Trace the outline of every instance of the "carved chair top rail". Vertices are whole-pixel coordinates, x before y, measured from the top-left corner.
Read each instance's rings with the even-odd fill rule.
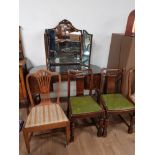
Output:
[[[83,95],[84,86],[81,86],[84,84],[84,80],[86,80],[89,86],[89,95],[92,95],[93,79],[93,74],[92,69],[88,69],[84,70],[68,70],[68,99],[70,96],[70,82],[72,81],[76,81],[76,87],[77,91],[80,90],[80,93],[77,92],[77,96],[78,96],[80,95],[78,94]],[[81,81],[80,82],[80,83],[77,82]]]
[[[123,78],[125,71],[125,69],[112,69],[102,68],[101,71],[101,83],[100,92],[103,93],[101,92],[111,93],[115,93],[119,92],[121,93],[123,92],[123,88],[122,84]]]
[[[70,32],[72,32],[76,31],[74,32],[83,31],[81,30],[80,30],[74,27],[71,22],[66,19],[65,19],[61,21],[60,21],[58,25],[52,29],[56,29],[60,27],[60,25],[64,25],[68,27],[65,28],[68,30],[70,30]]]

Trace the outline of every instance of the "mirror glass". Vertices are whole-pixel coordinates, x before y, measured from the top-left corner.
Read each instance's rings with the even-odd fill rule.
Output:
[[[83,30],[83,31],[78,29],[73,26],[71,22],[65,19],[64,19],[55,27],[51,29],[46,29],[45,32],[44,36],[46,57],[46,62],[47,68],[51,70],[52,71],[57,71],[64,72],[68,70],[69,69],[80,69],[82,65],[88,68],[89,68],[90,64],[91,51],[92,41],[92,34],[89,34],[87,31]]]
[[[49,34],[50,45],[49,54],[49,60],[51,65],[62,65],[60,64],[67,65],[73,65],[80,64],[81,62],[81,30],[74,28],[70,22],[65,20],[61,22],[60,22],[58,26],[54,28],[49,30],[48,34]]]
[[[91,53],[92,39],[92,34],[90,34],[85,30],[83,30],[83,46],[82,61],[83,65],[88,66],[90,66],[90,59]]]

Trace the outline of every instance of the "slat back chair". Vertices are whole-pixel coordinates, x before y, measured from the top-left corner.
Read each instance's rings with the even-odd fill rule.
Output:
[[[31,90],[29,84],[29,80],[32,76],[33,77],[37,80],[37,83],[39,88],[40,100],[41,98],[40,104],[47,104],[52,102],[52,100],[50,98],[50,86],[52,77],[58,76],[56,77],[58,77],[57,90],[56,95],[57,93],[57,99],[56,103],[60,103],[60,89],[61,77],[59,73],[55,72],[51,72],[47,70],[40,70],[36,72],[28,75],[26,79],[26,83],[28,91],[28,92],[32,106],[34,106],[34,102],[32,97]]]
[[[28,153],[30,153],[29,138],[29,133],[37,132],[40,131],[49,130],[57,128],[65,128],[66,130],[66,138],[67,144],[69,143],[70,139],[70,125],[69,121],[61,107],[59,103],[60,103],[60,88],[61,78],[60,74],[55,72],[51,72],[47,70],[40,70],[36,72],[28,75],[27,74],[26,82],[29,96],[32,107],[32,108],[29,115],[28,116],[27,120],[23,129],[23,133]],[[38,84],[40,97],[41,99],[40,103],[36,105],[34,104],[29,84],[31,77],[35,78],[36,79]],[[58,77],[57,90],[56,89],[57,96],[56,94],[57,99],[56,102],[52,102],[51,98],[50,97],[50,92],[51,78],[56,76]]]
[[[122,84],[124,71],[123,69],[109,69],[103,68],[101,71],[101,78],[102,76],[101,80],[102,78],[101,83],[101,87],[102,85],[101,89],[103,89],[103,90],[106,94],[119,93],[123,93],[122,90],[123,92],[123,88]]]
[[[68,99],[70,96],[70,91],[71,85],[71,81],[76,81],[76,96],[83,96],[84,94],[85,87],[86,83],[88,85],[89,95],[92,95],[92,89],[93,77],[92,70],[90,69],[86,69],[88,70],[69,70],[68,73]]]
[[[102,109],[93,97],[92,92],[93,76],[91,68],[86,70],[79,70],[81,71],[73,70],[69,70],[68,73],[68,116],[70,120],[71,126],[71,139],[73,142],[74,138],[74,134],[75,120],[78,119],[93,118],[97,118],[98,120],[98,122],[96,124],[98,123],[97,128],[98,130],[97,135],[100,136],[102,135],[103,127],[103,113]],[[76,96],[70,96],[70,93],[71,81],[75,81],[76,83]],[[84,91],[84,90],[88,90],[90,94],[86,95]]]
[[[123,95],[123,82],[122,84],[124,73],[125,75],[125,70],[123,69],[109,69],[103,68],[101,71],[101,90],[102,92],[100,94],[100,104],[101,102],[105,110],[104,129],[104,136],[108,135],[107,134],[107,127],[109,120],[109,115],[114,114],[118,114],[128,127],[128,133],[132,133],[133,131],[134,109],[135,111],[134,104],[128,100],[126,96]],[[128,124],[125,120],[120,114],[123,114],[121,113],[125,113],[129,114],[130,118],[130,124]]]

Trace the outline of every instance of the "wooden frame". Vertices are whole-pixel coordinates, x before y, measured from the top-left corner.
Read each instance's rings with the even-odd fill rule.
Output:
[[[126,28],[125,35],[130,36],[134,36],[135,34],[135,10],[134,10],[132,11],[131,11],[128,17]]]
[[[106,93],[118,93],[119,90],[122,93],[123,89],[122,83],[123,79],[123,74],[124,76],[125,70],[123,69],[108,69],[105,68],[101,69],[101,84],[100,95],[99,93],[100,97],[103,91]],[[114,110],[109,110],[106,105],[103,99],[101,97],[99,98],[100,104],[102,104],[105,111],[104,125],[104,129],[103,136],[107,136],[107,128],[109,120],[109,116],[112,115],[119,115],[120,117],[123,121],[128,127],[128,133],[132,133],[133,131],[133,127],[135,114],[135,110],[134,108],[132,109]],[[128,124],[126,120],[120,115],[125,113],[128,114],[129,114],[130,120],[130,124]],[[119,82],[119,89],[120,90],[116,89],[116,88],[118,84]],[[105,89],[109,89],[106,92]],[[105,87],[106,85],[106,88]]]
[[[79,70],[81,66],[82,65],[87,67],[90,68],[91,51],[92,45],[92,39],[93,35],[88,33],[86,30],[80,30],[74,27],[71,22],[65,19],[64,19],[55,27],[51,29],[46,29],[44,35],[45,50],[46,60],[46,65],[49,70],[54,71],[55,71],[55,66],[67,66],[67,68],[72,69],[77,69]],[[84,58],[83,59],[84,53],[83,55],[84,49],[83,45],[84,37],[84,33],[85,33],[90,36],[90,49],[89,60],[88,64],[84,64],[83,62]],[[60,51],[64,51],[61,49],[59,52],[56,52],[60,48],[52,48],[56,50],[50,50],[51,46],[54,47],[60,47],[60,43],[63,45],[64,42],[68,44],[69,43],[70,50],[66,52],[60,52]],[[51,45],[50,47],[50,33],[48,33],[52,31],[52,40],[55,39],[55,44],[53,41],[53,46]],[[80,49],[73,48],[73,50],[70,44],[72,42],[73,42],[74,46],[79,48]],[[72,34],[69,32],[77,32],[81,33],[79,35]],[[76,36],[79,36],[79,38],[77,42],[72,41],[78,37]],[[56,59],[55,55],[57,55],[59,59],[60,56],[62,58],[56,61]],[[66,31],[69,34],[67,35],[66,36]],[[80,45],[78,46],[77,44],[79,43]],[[51,58],[55,58],[54,60],[52,59]],[[77,59],[74,58],[78,57],[77,58]],[[67,47],[69,50],[68,46]],[[61,61],[64,60],[66,61]],[[65,28],[65,32],[64,30]],[[65,39],[64,37],[65,35]],[[63,58],[64,57],[66,58]],[[49,59],[50,57],[50,60]]]
[[[92,69],[93,73],[93,89],[99,89],[100,87],[101,76],[100,72],[100,68],[98,66],[94,65],[90,65],[90,69]],[[39,90],[39,88],[37,86],[37,81],[33,78],[31,78],[30,81],[30,89],[31,89],[33,94],[37,94]],[[47,68],[45,67],[47,66],[37,66],[39,67],[35,67],[30,70],[30,73],[34,73],[38,70]],[[68,73],[60,73],[61,75],[61,80],[64,81],[68,81]],[[86,80],[85,82],[85,89],[88,88],[89,88],[88,82]],[[56,78],[52,81],[56,82],[57,80],[57,78]],[[66,101],[67,98],[65,96],[64,100]]]
[[[82,52],[83,50],[82,55],[84,52],[84,47],[83,42],[84,44],[84,33],[85,33],[90,36],[90,45],[89,43],[90,49],[89,62],[87,66],[86,64],[86,66],[90,67],[91,53],[92,45],[92,41],[93,35],[88,33],[86,30],[83,30],[82,39],[82,44],[83,48]],[[82,56],[82,58],[83,58],[83,57]],[[82,63],[83,63],[83,62],[82,61]],[[85,64],[84,63],[84,65],[85,65]]]
[[[53,103],[54,104],[58,104],[59,106],[60,100],[60,87],[61,77],[59,73],[53,72],[53,73],[47,70],[40,70],[36,72],[31,74],[27,75],[26,79],[26,83],[30,100],[32,108],[35,107],[32,96],[31,91],[29,84],[29,80],[31,76],[32,77],[36,78],[37,82],[38,82],[38,86],[40,94],[41,100],[40,104],[36,106],[43,106],[41,107],[48,105],[52,105],[52,100],[51,102],[50,95],[50,85],[51,77],[56,76],[58,76],[57,96],[57,98],[56,103]],[[42,131],[50,129],[61,128],[65,128],[66,130],[66,138],[67,144],[69,144],[70,138],[70,124],[68,119],[65,119],[65,121],[51,123],[49,124],[44,123],[41,125],[30,126],[26,126],[26,123],[23,129],[23,133],[26,145],[29,154],[30,152],[30,144],[29,146],[30,138],[29,133],[33,134],[33,132],[40,131]],[[65,115],[64,112],[63,115]],[[28,117],[29,119],[29,116]]]
[[[22,60],[20,60],[19,63],[19,108],[26,108],[27,114],[29,114],[29,100],[26,87],[26,77],[27,73],[26,60],[24,59]]]
[[[23,133],[26,146],[26,147],[28,151],[29,154],[30,152],[30,143],[29,145],[31,137],[34,131],[35,132],[44,131],[50,129],[65,128],[66,130],[66,138],[67,144],[68,146],[70,139],[70,135],[69,137],[70,133],[70,123],[68,122],[60,122],[62,123],[57,123],[49,125],[40,126],[31,128],[23,128]],[[29,134],[30,132],[30,136]]]
[[[80,53],[76,52],[77,53],[73,52],[73,54],[79,54],[80,58],[81,62],[82,61],[82,57],[81,59],[82,53],[82,49],[81,51],[82,47],[82,40],[81,42],[82,36],[82,30],[80,30],[74,27],[71,22],[65,19],[61,21],[60,21],[58,25],[55,27],[49,30],[54,30],[58,36],[61,41],[62,38],[61,25],[64,25],[66,27],[67,31],[72,32],[79,32],[81,33],[80,42]],[[44,37],[45,46],[46,62],[47,68],[49,68],[49,64],[48,59],[49,56],[48,55],[50,50],[49,48],[50,38],[47,32],[49,29],[47,30],[45,30]],[[72,62],[65,64],[61,63],[53,64],[56,65],[78,65],[77,63],[73,63]]]
[[[135,78],[135,69],[134,68],[130,68],[128,72],[128,97],[135,105],[135,89],[134,91],[132,90],[136,88],[132,88]]]
[[[98,119],[98,123],[97,121],[96,126],[98,130],[97,134],[98,136],[102,136],[103,128],[103,120],[104,110],[102,109],[101,111],[95,112],[86,113],[78,114],[74,114],[72,113],[72,109],[70,99],[70,83],[72,80],[76,80],[76,88],[77,96],[81,96],[85,95],[83,93],[84,87],[84,83],[82,83],[82,79],[85,80],[87,80],[84,78],[89,78],[89,81],[87,81],[89,84],[89,89],[88,87],[89,93],[89,97],[90,95],[93,99],[92,92],[92,85],[93,77],[92,70],[90,69],[86,69],[88,70],[83,70],[79,71],[71,70],[68,71],[68,105],[67,114],[70,120],[71,132],[71,141],[74,141],[74,136],[75,120],[79,119],[92,118],[96,118]],[[96,104],[98,104],[97,101]]]

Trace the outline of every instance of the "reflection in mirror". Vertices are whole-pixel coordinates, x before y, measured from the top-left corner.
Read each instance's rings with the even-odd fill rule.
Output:
[[[83,46],[82,61],[83,65],[88,66],[90,66],[90,61],[91,53],[92,41],[92,37],[93,35],[88,33],[86,30],[83,30]]]
[[[46,59],[46,64],[48,69],[52,71],[56,71],[65,72],[69,70],[67,69],[80,69],[83,64],[84,66],[89,68],[90,64],[91,49],[92,41],[92,35],[88,33],[84,29],[83,31],[75,28],[70,21],[66,20],[62,20],[55,28],[45,30],[44,39],[45,43]]]
[[[73,65],[73,66],[82,64],[81,63],[81,37],[82,31],[77,29],[67,20],[64,20],[60,22],[59,23],[55,28],[51,29],[47,29],[45,33],[45,43],[46,41],[49,46],[46,46],[46,51],[48,51],[46,54],[48,63],[49,64],[51,65],[47,67],[59,65]],[[48,36],[48,40],[46,39]]]

